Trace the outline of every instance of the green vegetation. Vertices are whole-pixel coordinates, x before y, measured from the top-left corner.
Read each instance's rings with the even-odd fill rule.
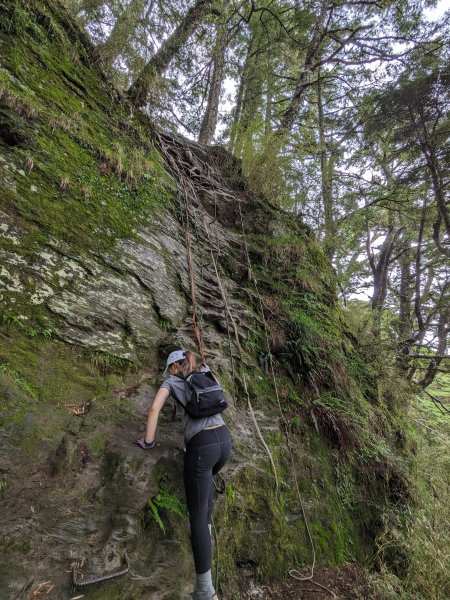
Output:
[[[161,511],[165,511],[166,514],[174,514],[180,517],[186,517],[186,507],[177,497],[172,494],[165,492],[161,492],[148,501],[147,505],[149,509],[147,512],[147,518],[153,519],[165,534],[166,530],[161,514]]]
[[[156,321],[158,326],[158,327],[164,331],[169,331],[167,332],[173,331],[176,329],[173,323],[169,320],[162,317],[157,317]]]
[[[450,517],[450,423],[448,417],[444,417],[432,402],[422,395],[418,397],[409,410],[409,416],[414,425],[415,459],[414,463],[415,487],[415,496],[413,504],[394,506],[384,514],[382,530],[377,540],[378,549],[375,558],[378,574],[373,576],[376,586],[386,599],[403,598],[414,600],[436,600],[448,597],[450,590],[450,562],[448,550],[448,536]],[[434,387],[448,387],[448,382],[445,377],[439,377]]]
[[[15,432],[19,440],[23,438],[22,446],[31,457],[42,451],[42,444],[52,447],[60,443],[62,432],[68,425],[76,432],[82,424],[86,435],[91,435],[88,428],[92,427],[92,438],[88,444],[95,454],[101,454],[106,445],[106,434],[104,430],[96,432],[97,420],[105,425],[115,421],[127,408],[125,404],[112,398],[112,392],[130,373],[128,366],[114,360],[105,365],[92,360],[88,351],[45,337],[30,337],[14,324],[3,325],[0,335],[0,422],[2,427]],[[90,411],[96,416],[91,427],[78,418]]]
[[[19,244],[7,237],[0,237],[0,248],[26,259],[44,243],[58,241],[69,255],[90,252],[113,252],[119,238],[134,238],[141,227],[161,209],[171,210],[173,199],[172,184],[166,174],[161,157],[154,147],[146,130],[149,123],[134,116],[105,83],[103,75],[93,69],[85,41],[68,34],[64,20],[55,18],[56,12],[51,2],[25,5],[17,0],[11,2],[1,2],[0,41],[7,52],[3,52],[0,73],[0,117],[5,133],[0,139],[0,149],[5,161],[0,164],[5,176],[0,179],[0,191],[6,208],[17,216],[20,233]],[[16,294],[17,308],[30,319],[28,327],[30,335],[37,331],[50,336],[51,330],[40,305],[24,304]],[[13,45],[9,41],[12,30],[16,32]],[[26,84],[21,81],[26,72]]]
[[[138,367],[136,363],[110,354],[106,352],[85,349],[79,351],[90,360],[93,366],[99,370],[102,374],[106,374],[114,372],[119,372],[126,373],[130,371],[136,371]]]
[[[40,335],[47,339],[51,338],[53,333],[52,329],[48,327],[46,328],[41,327],[39,328],[30,327],[24,320],[24,315],[17,316],[8,312],[1,315],[1,323],[7,323],[12,324],[20,329],[24,333],[31,337],[35,337]]]
[[[3,476],[0,476],[0,499],[2,499],[6,490],[8,486],[8,479],[5,475],[1,475]]]
[[[37,399],[37,390],[33,388],[32,384],[31,384],[15,370],[9,368],[7,364],[3,363],[0,363],[0,374],[4,374],[9,377],[15,382],[33,399]]]
[[[90,443],[90,447],[92,451],[95,455],[101,455],[105,449],[107,442],[107,436],[101,432],[96,434],[91,438]]]
[[[227,506],[231,506],[233,504],[235,491],[233,485],[234,484],[228,484],[226,487],[226,500]]]

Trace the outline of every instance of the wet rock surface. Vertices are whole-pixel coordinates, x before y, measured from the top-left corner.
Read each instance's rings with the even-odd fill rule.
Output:
[[[163,532],[148,510],[148,501],[160,494],[168,494],[184,502],[182,470],[184,451],[180,421],[173,418],[173,405],[168,401],[160,417],[157,448],[145,452],[132,442],[142,433],[147,412],[157,388],[157,381],[150,376],[115,391],[118,408],[111,424],[108,408],[94,405],[85,416],[76,416],[71,408],[56,408],[59,429],[55,434],[54,443],[48,447],[39,442],[31,457],[22,432],[19,447],[12,431],[2,430],[0,472],[7,484],[2,491],[2,509],[0,513],[1,544],[3,557],[0,573],[0,597],[10,600],[43,597],[51,599],[68,600],[80,594],[85,598],[151,599],[174,598],[189,598],[193,580],[193,570],[187,518],[162,509],[158,512],[165,528]],[[244,414],[239,415],[240,426],[232,433],[236,444],[245,443],[253,459],[245,463],[233,459],[223,472],[226,487],[240,472],[252,471],[264,456],[253,435],[251,420]],[[110,574],[123,568],[125,550],[130,560],[130,571],[123,577],[74,589],[71,569],[76,563],[80,580]],[[266,434],[275,426],[260,414],[260,426]],[[29,415],[34,425],[49,418],[49,414]],[[225,501],[223,495],[216,503],[219,514]],[[230,409],[234,419],[239,419],[235,408]],[[218,523],[216,534],[221,539],[221,527]]]
[[[45,597],[64,599],[73,597],[71,586],[71,568],[74,561],[80,564],[79,572],[86,576],[106,574],[121,569],[123,552],[127,549],[131,556],[131,568],[125,579],[95,585],[104,585],[107,598],[108,588],[120,590],[121,598],[145,597],[160,597],[169,564],[185,562],[185,569],[190,569],[190,557],[185,555],[177,532],[168,524],[165,538],[155,523],[144,524],[145,504],[160,491],[160,479],[169,478],[172,486],[182,497],[182,439],[178,423],[172,422],[170,412],[162,418],[157,449],[145,453],[131,442],[139,435],[138,424],[143,423],[145,414],[152,399],[154,389],[147,381],[127,399],[127,408],[116,427],[109,429],[101,455],[93,453],[90,443],[79,430],[95,425],[98,437],[98,422],[92,413],[80,419],[74,416],[76,432],[65,431],[56,449],[46,456],[40,454],[36,461],[28,461],[25,452],[17,452],[15,462],[10,462],[11,455],[7,452],[8,436],[2,438],[2,456],[0,472],[8,474],[9,485],[3,496],[0,518],[3,553],[0,582],[0,598],[25,598],[43,582],[51,582],[53,589]],[[177,522],[186,542],[186,521]],[[83,597],[90,597],[92,591],[88,590]],[[129,417],[134,411],[138,418]]]

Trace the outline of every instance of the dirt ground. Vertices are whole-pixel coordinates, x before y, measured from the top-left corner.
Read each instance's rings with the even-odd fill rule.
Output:
[[[329,600],[333,597],[337,600],[383,600],[373,590],[364,571],[359,565],[350,563],[333,567],[315,567],[313,580],[301,581],[293,578],[267,584],[255,585],[245,593],[242,600]],[[308,576],[310,572],[306,571],[299,576]]]

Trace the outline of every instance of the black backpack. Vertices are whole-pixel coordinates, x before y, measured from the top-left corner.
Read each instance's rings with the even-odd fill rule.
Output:
[[[192,371],[185,380],[186,392],[186,405],[184,407],[187,413],[193,418],[202,418],[214,415],[220,413],[228,407],[228,403],[225,397],[223,389],[217,381],[211,371],[204,372]]]

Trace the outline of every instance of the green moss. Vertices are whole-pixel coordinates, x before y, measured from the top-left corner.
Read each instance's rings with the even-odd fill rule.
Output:
[[[8,486],[8,479],[6,475],[1,475],[0,478],[0,499],[2,499],[6,490]]]
[[[157,317],[156,320],[158,327],[164,331],[172,331],[176,329],[175,325],[169,320],[161,317]]]
[[[126,587],[120,580],[114,581],[107,581],[90,587],[84,594],[85,600],[104,600],[106,597],[109,600],[132,600],[126,591]]]
[[[357,500],[357,490],[354,472],[350,465],[342,461],[338,461],[336,467],[336,490],[340,501],[345,509],[352,509],[355,507]]]
[[[98,251],[114,248],[118,238],[134,236],[136,231],[160,206],[172,203],[173,193],[160,156],[138,128],[132,126],[127,112],[113,101],[102,81],[85,60],[85,50],[79,43],[75,49],[73,40],[68,41],[59,26],[49,25],[54,19],[44,6],[32,7],[38,12],[26,11],[21,3],[15,2],[5,8],[4,26],[8,34],[15,25],[20,31],[20,44],[9,49],[3,59],[0,83],[0,95],[13,112],[19,112],[26,121],[32,116],[33,124],[27,123],[30,141],[26,149],[19,146],[7,149],[9,159],[20,169],[28,165],[26,176],[15,177],[15,190],[3,189],[8,205],[23,218],[22,228],[26,233],[24,244],[29,252],[35,243],[54,238],[65,241],[76,251],[85,252],[87,247]],[[46,17],[36,22],[36,13]],[[56,34],[49,37],[48,26]],[[26,86],[22,83],[26,72]],[[114,117],[107,116],[113,111]]]
[[[10,368],[6,363],[0,363],[0,374],[3,374],[11,379],[27,393],[31,398],[35,400],[38,394],[37,389],[15,370]]]
[[[7,550],[10,552],[18,552],[22,553],[26,555],[31,551],[31,543],[27,540],[19,541],[17,538],[6,535],[2,535],[0,538],[0,546],[3,550]]]
[[[107,392],[109,385],[108,379],[104,375],[95,365],[83,360],[78,360],[78,353],[82,354],[82,350],[54,340],[38,337],[29,338],[11,325],[5,325],[0,333],[0,362],[5,363],[10,372],[17,372],[22,380],[27,382],[27,386],[34,391],[34,396],[44,403],[54,405],[82,404],[104,396]]]
[[[300,438],[291,441],[295,452],[294,461],[301,494],[300,500],[292,483],[292,464],[289,458],[281,453],[276,456],[280,479],[282,483],[280,496],[276,499],[273,494],[273,480],[271,474],[255,477],[251,473],[241,474],[233,481],[232,498],[230,493],[216,512],[219,516],[217,524],[222,542],[227,548],[227,556],[222,558],[220,566],[221,580],[227,586],[234,573],[235,563],[252,564],[258,577],[262,579],[283,576],[292,568],[302,568],[311,562],[312,550],[303,519],[300,502],[304,505],[318,561],[326,564],[343,562],[352,559],[364,559],[367,549],[361,542],[358,526],[353,512],[341,502],[336,482],[333,458],[327,445],[316,433],[308,433],[306,448],[302,448]],[[314,473],[314,479],[309,478],[308,473]],[[277,445],[281,440],[278,436],[276,440]],[[272,551],[275,546],[278,552]]]
[[[113,373],[119,373],[124,374],[132,371],[135,372],[139,368],[137,364],[129,360],[112,355],[106,352],[87,349],[80,349],[80,354],[87,358],[91,363],[101,374],[105,375]]]
[[[281,431],[276,431],[267,436],[266,442],[268,446],[274,449],[275,449],[281,446],[283,442],[282,435]]]
[[[90,447],[93,453],[97,455],[102,454],[106,446],[107,442],[107,435],[104,433],[99,433],[90,439]]]
[[[0,361],[4,366],[0,373],[0,388],[1,426],[17,433],[22,448],[28,457],[32,458],[43,452],[47,454],[58,446],[65,431],[77,433],[82,431],[84,435],[95,434],[88,440],[93,454],[100,455],[106,446],[107,436],[103,429],[97,430],[99,421],[104,426],[115,423],[127,413],[126,403],[113,396],[110,390],[123,387],[123,377],[127,376],[128,370],[123,371],[122,365],[110,364],[106,370],[104,365],[94,364],[84,350],[69,346],[55,340],[38,337],[30,338],[12,324],[6,324],[0,333]],[[90,418],[83,420],[76,416],[80,410],[89,412]]]
[[[270,402],[274,398],[274,394],[273,381],[270,375],[261,371],[252,375],[254,376],[249,379],[249,388],[252,395],[257,399],[259,403],[265,403]]]
[[[227,507],[231,507],[233,505],[234,497],[235,493],[233,484],[229,483],[226,487],[226,501]]]
[[[17,382],[16,378],[4,373],[0,373],[0,426],[5,428],[16,427],[23,427],[27,415],[37,411],[36,399],[32,396],[28,395],[24,386]]]

